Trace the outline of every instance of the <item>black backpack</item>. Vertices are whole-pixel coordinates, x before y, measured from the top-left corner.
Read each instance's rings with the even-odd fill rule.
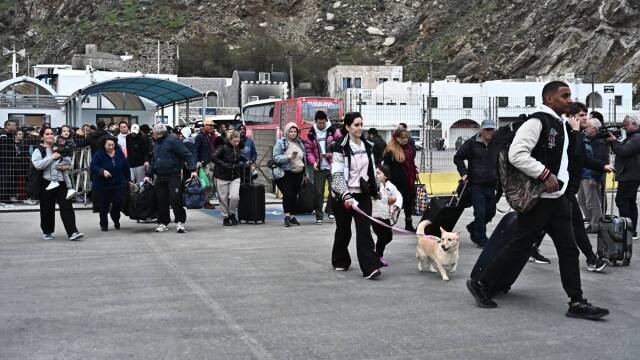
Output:
[[[43,175],[43,170],[37,170],[31,161],[30,171],[28,175],[26,187],[26,191],[28,198],[34,200],[38,200],[39,198],[42,187]],[[33,151],[40,151],[42,159],[46,157],[46,149],[39,145]]]

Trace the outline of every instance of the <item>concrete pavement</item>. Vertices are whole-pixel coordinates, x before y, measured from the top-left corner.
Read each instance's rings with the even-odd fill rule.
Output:
[[[349,272],[334,272],[329,264],[334,224],[314,225],[312,216],[301,216],[302,227],[282,228],[280,207],[268,207],[267,224],[223,228],[217,211],[189,210],[186,234],[167,233],[153,234],[154,224],[139,224],[124,218],[120,231],[99,232],[97,215],[87,211],[76,212],[80,230],[87,234],[83,242],[64,241],[61,223],[57,221],[57,241],[41,241],[37,213],[2,213],[0,219],[0,322],[0,359],[13,359],[429,359],[637,359],[640,346],[640,264],[636,255],[630,267],[608,268],[606,274],[588,273],[581,257],[583,287],[587,298],[595,304],[608,307],[612,314],[603,321],[594,322],[565,318],[567,299],[561,287],[552,241],[544,240],[541,250],[554,262],[550,265],[528,264],[511,293],[498,299],[499,309],[478,309],[465,287],[465,281],[480,251],[468,241],[467,233],[462,232],[461,264],[451,282],[444,282],[435,274],[417,273],[413,236],[396,236],[384,257],[391,263],[379,281],[363,280],[357,264],[354,239],[350,247],[354,262]],[[472,213],[467,209],[456,227],[463,230]]]

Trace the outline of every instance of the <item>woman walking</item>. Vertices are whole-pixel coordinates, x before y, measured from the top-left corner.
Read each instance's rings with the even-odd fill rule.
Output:
[[[284,172],[284,176],[275,182],[283,195],[284,226],[289,227],[292,225],[300,225],[295,216],[296,204],[297,198],[303,181],[308,181],[305,175],[306,155],[305,146],[300,137],[300,131],[295,123],[291,122],[286,125],[283,138],[277,141],[273,149],[273,159]]]
[[[359,113],[354,112],[345,114],[344,121],[344,128],[347,134],[335,141],[331,171],[332,175],[332,189],[334,196],[331,200],[335,216],[336,228],[332,253],[332,265],[336,271],[346,271],[351,263],[348,247],[351,237],[351,221],[355,220],[356,234],[356,245],[358,261],[364,277],[368,279],[378,278],[381,274],[380,269],[383,265],[375,251],[375,246],[371,233],[370,220],[352,208],[356,206],[370,217],[372,213],[372,197],[377,197],[378,190],[374,168],[373,145],[362,137],[363,119]]]
[[[53,151],[54,137],[53,129],[44,126],[40,131],[41,144],[33,151],[31,160],[38,173],[32,175],[37,177],[32,181],[33,186],[39,188],[40,208],[40,224],[44,240],[53,240],[55,227],[55,204],[58,203],[61,218],[69,239],[73,241],[80,240],[84,235],[77,230],[75,219],[75,215],[71,201],[66,198],[67,190],[61,171],[69,171],[68,164],[58,169],[53,168],[62,154]],[[59,186],[50,190],[46,190],[51,181],[56,181],[61,182]]]
[[[122,150],[116,146],[116,138],[109,137],[104,139],[104,145],[93,155],[91,163],[91,173],[93,181],[92,191],[99,193],[100,205],[99,203],[100,225],[101,231],[108,231],[108,214],[110,213],[115,229],[120,229],[120,214],[127,190],[127,185],[131,178],[130,168],[126,158]]]
[[[415,152],[409,142],[409,131],[400,127],[393,132],[392,138],[384,152],[383,161],[391,170],[391,181],[397,188],[403,198],[403,205],[405,217],[405,230],[413,232],[417,231],[412,224],[412,216],[416,193],[415,192],[415,183],[417,176],[417,170],[415,164]]]
[[[240,179],[245,170],[246,160],[241,153],[240,144],[240,135],[237,131],[231,130],[227,134],[225,143],[217,147],[210,160],[214,163],[214,169],[213,174],[215,179],[220,205],[220,209],[224,217],[223,222],[224,226],[238,225],[238,218],[236,215],[238,209],[240,185]]]

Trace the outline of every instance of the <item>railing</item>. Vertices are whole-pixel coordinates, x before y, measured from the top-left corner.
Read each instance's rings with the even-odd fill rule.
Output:
[[[67,97],[65,96],[37,95],[12,95],[0,94],[0,108],[35,108],[33,109],[43,108],[58,109],[62,107]]]

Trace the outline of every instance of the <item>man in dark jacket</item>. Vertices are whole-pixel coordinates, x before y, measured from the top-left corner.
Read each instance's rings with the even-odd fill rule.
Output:
[[[155,189],[158,200],[158,218],[159,226],[154,230],[157,232],[169,231],[168,225],[170,221],[169,204],[171,204],[177,226],[177,232],[182,233],[186,232],[184,225],[186,221],[186,212],[183,206],[181,192],[181,173],[184,162],[191,173],[191,178],[196,178],[197,176],[195,160],[191,153],[179,139],[175,134],[167,133],[167,129],[163,123],[156,123],[153,128],[153,137],[156,143],[153,157],[148,170],[147,175],[144,180],[149,181],[155,174]]]
[[[580,188],[578,194],[578,200],[582,211],[589,222],[588,233],[597,233],[599,221],[602,216],[602,193],[605,182],[605,177],[602,168],[599,170],[594,170],[584,167],[581,172],[581,179]],[[609,148],[607,143],[604,139],[597,136],[601,124],[599,120],[595,118],[591,118],[585,121],[584,132],[584,143],[586,154],[588,159],[595,159],[607,165],[609,162]]]
[[[496,213],[496,199],[497,171],[496,167],[497,157],[496,149],[491,142],[495,128],[494,122],[490,120],[484,120],[481,125],[481,129],[479,133],[465,141],[454,156],[454,162],[461,177],[461,180],[469,183],[471,196],[474,212],[474,220],[466,226],[472,242],[483,248],[488,240],[486,233],[486,224],[490,222]],[[465,159],[469,165],[465,167]]]
[[[133,124],[129,133],[126,137],[127,149],[127,160],[131,170],[131,178],[136,183],[142,182],[146,174],[146,170],[149,166],[149,157],[148,140],[145,135],[140,133],[140,128],[138,124]]]
[[[106,131],[106,125],[104,120],[100,119],[95,123],[97,128],[95,132],[91,133],[87,138],[87,140],[91,146],[92,154],[102,147],[103,139],[111,135]]]
[[[373,148],[374,158],[377,166],[382,162],[384,151],[387,147],[387,143],[380,137],[377,129],[375,128],[368,129],[368,134],[367,139],[373,143]]]
[[[214,154],[217,142],[217,138],[214,126],[214,121],[210,119],[205,119],[203,123],[203,130],[199,132],[195,139],[195,146],[197,154],[196,159],[199,166],[206,168],[207,175],[211,184],[214,184],[214,177],[213,175],[214,165],[209,163],[210,158]],[[205,194],[206,198],[205,208],[212,209],[213,205],[211,198],[214,193],[213,186],[207,189]]]
[[[623,124],[626,134],[626,138],[621,142],[616,139],[611,133],[607,140],[616,156],[615,161],[616,176],[618,183],[618,187],[615,201],[619,211],[620,216],[630,218],[633,223],[633,239],[637,239],[637,234],[638,210],[636,201],[638,188],[640,187],[640,128],[637,118],[628,114],[624,119]]]

